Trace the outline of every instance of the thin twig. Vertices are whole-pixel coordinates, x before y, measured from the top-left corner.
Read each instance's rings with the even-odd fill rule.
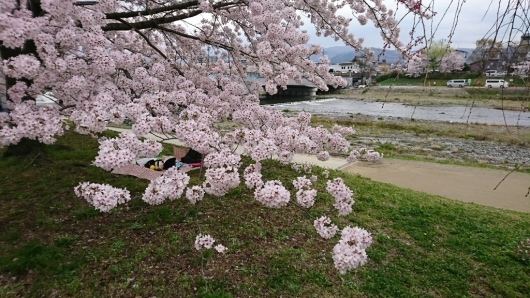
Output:
[[[530,160],[526,160],[528,161],[525,161],[518,166],[507,174],[505,176],[497,185],[494,189],[495,191],[498,187],[509,175],[518,170]],[[530,193],[530,189],[529,187],[529,191]],[[527,194],[526,197],[528,194],[527,192]]]
[[[32,159],[30,163],[23,168],[24,169],[25,169],[31,165],[37,158],[38,157],[40,156],[40,152],[38,152],[36,156]]]
[[[290,199],[289,203],[297,207],[301,210],[309,217],[312,219],[316,219],[317,218],[308,212],[308,211],[298,204],[291,200]]]
[[[472,103],[470,107],[468,116],[466,120],[466,126],[465,130],[464,135],[467,135],[467,130],[469,127],[469,120],[472,112],[472,108],[473,110],[475,100],[473,99]]]
[[[203,278],[205,284],[206,292],[208,291],[208,284],[207,279],[205,275],[204,268],[204,254],[202,249],[200,250],[201,256],[201,274]],[[199,207],[197,202],[195,205],[195,221],[200,235],[202,232],[199,222],[198,216],[199,212]],[[201,158],[200,173],[199,171],[198,182],[200,184],[201,179],[203,171],[203,162],[204,158]]]

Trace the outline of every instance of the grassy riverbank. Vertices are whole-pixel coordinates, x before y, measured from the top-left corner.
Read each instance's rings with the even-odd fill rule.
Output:
[[[334,269],[330,253],[338,237],[324,241],[316,235],[310,217],[292,205],[276,210],[265,208],[254,200],[251,192],[243,186],[231,191],[223,198],[206,197],[197,209],[183,198],[157,206],[148,206],[139,199],[148,181],[130,177],[114,175],[90,165],[97,151],[97,141],[89,137],[67,132],[55,145],[47,146],[37,155],[0,158],[0,223],[3,228],[0,233],[0,297],[34,296],[119,297],[148,296],[171,297],[239,297],[244,296],[283,297],[410,297],[487,296],[524,297],[530,290],[530,262],[521,260],[514,252],[518,242],[530,236],[530,218],[525,214],[457,202],[404,189],[331,170],[331,177],[340,177],[357,192],[353,215],[338,218],[332,210],[333,221],[341,225],[358,225],[373,233],[374,243],[368,251],[370,259],[365,267],[342,276]],[[72,188],[82,181],[107,183],[130,190],[133,200],[107,214],[101,214],[73,194]],[[198,222],[203,232],[211,235],[228,248],[226,254],[206,252],[203,258],[192,246],[198,232]],[[290,167],[274,162],[265,162],[264,179],[280,179],[289,189],[296,174]],[[324,192],[326,180],[320,180],[315,184],[320,194],[310,216],[319,216],[327,212],[332,199]],[[321,173],[322,169],[314,167],[312,172]],[[198,172],[194,172],[191,181],[196,181]]]
[[[439,106],[456,105],[474,107],[480,107],[521,111],[526,111],[530,110],[530,90],[523,88],[508,88],[504,90],[499,89],[477,88],[470,87],[462,88],[434,87],[410,86],[375,86],[363,89],[348,89],[340,90],[334,94],[322,95],[317,98],[348,98],[360,100],[400,103],[407,105],[420,106]]]
[[[314,125],[320,125],[329,128],[336,124],[344,126],[355,126],[359,136],[374,137],[389,134],[396,131],[409,133],[416,135],[423,135],[426,137],[447,137],[469,139],[484,141],[494,141],[510,145],[523,146],[530,146],[530,127],[508,127],[500,125],[488,125],[477,123],[464,124],[458,123],[451,123],[428,121],[413,121],[409,119],[385,120],[376,120],[358,115],[351,115],[351,117],[334,118],[313,116],[311,123]]]

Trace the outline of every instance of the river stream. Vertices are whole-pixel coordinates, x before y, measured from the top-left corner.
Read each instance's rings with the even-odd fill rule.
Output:
[[[348,116],[354,114],[359,114],[371,116],[378,118],[398,118],[439,121],[461,123],[472,123],[497,125],[524,126],[530,127],[530,112],[526,112],[464,106],[410,106],[397,103],[392,103],[372,102],[359,100],[330,98],[332,99],[312,100],[289,102],[269,104],[269,105],[281,110],[298,111],[305,111],[316,115],[331,116]]]

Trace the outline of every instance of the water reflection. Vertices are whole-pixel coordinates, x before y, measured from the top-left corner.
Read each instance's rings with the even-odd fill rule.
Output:
[[[294,102],[287,102],[279,103],[262,101],[262,104],[266,104],[282,110],[287,109],[294,111],[304,111],[316,114],[330,116],[347,116],[353,114],[361,114],[376,117],[399,118],[412,118],[420,120],[427,120],[442,121],[464,123],[476,123],[502,125],[507,124],[513,126],[530,126],[530,113],[526,112],[501,110],[488,108],[483,108],[473,107],[470,114],[470,107],[460,106],[408,106],[398,103],[393,103],[367,102],[358,100],[346,99],[334,99],[310,100]]]

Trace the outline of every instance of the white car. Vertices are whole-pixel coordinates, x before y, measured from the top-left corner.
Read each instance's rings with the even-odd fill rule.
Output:
[[[504,80],[500,79],[489,79],[485,81],[485,87],[490,88],[504,88],[509,86],[509,83]]]
[[[446,84],[447,87],[458,87],[463,88],[466,84],[467,86],[467,81],[464,79],[452,79],[454,80],[449,80]]]

